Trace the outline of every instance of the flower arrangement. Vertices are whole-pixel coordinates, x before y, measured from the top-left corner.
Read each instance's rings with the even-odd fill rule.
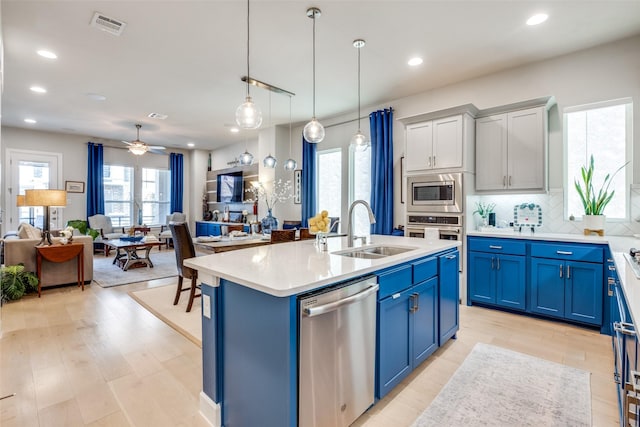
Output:
[[[74,227],[70,226],[67,226],[66,228],[60,231],[60,235],[62,236],[61,242],[64,244],[69,243],[72,241]]]
[[[252,198],[244,201],[246,202],[254,202],[260,199],[264,201],[269,211],[279,202],[283,202],[293,197],[292,190],[292,184],[290,180],[284,181],[280,179],[274,182],[272,190],[270,191],[265,188],[264,184],[260,182],[256,183],[252,183],[252,187],[244,191],[252,194]]]
[[[483,218],[487,218],[490,213],[492,213],[495,207],[495,203],[490,203],[476,202],[476,210],[472,213],[474,214],[478,214]]]
[[[329,228],[331,220],[328,216],[328,211],[324,210],[308,220],[311,233],[316,233],[320,232],[325,233],[329,232]]]

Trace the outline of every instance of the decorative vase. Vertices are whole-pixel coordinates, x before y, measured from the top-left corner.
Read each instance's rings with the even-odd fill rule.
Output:
[[[605,226],[606,216],[604,215],[583,215],[582,219],[583,221],[583,228],[586,233],[593,231],[604,231]]]
[[[271,234],[271,230],[276,229],[277,229],[278,225],[277,217],[276,219],[272,214],[272,209],[268,209],[267,215],[263,218],[262,217],[261,223],[262,229],[264,234]]]

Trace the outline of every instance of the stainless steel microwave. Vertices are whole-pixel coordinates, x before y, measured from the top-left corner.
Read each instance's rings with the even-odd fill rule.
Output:
[[[407,212],[445,212],[458,213],[462,212],[462,173],[449,173],[447,174],[438,174],[411,176],[407,177],[407,193],[408,201]]]

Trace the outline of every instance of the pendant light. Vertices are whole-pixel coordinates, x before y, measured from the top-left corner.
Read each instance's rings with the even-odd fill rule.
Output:
[[[272,153],[269,153],[269,155],[263,159],[263,165],[264,167],[274,169],[277,163],[277,159],[270,154]],[[271,92],[269,92],[269,121],[268,126],[271,127]]]
[[[319,143],[324,139],[325,133],[324,126],[315,118],[315,72],[315,22],[317,17],[321,16],[321,10],[317,8],[313,7],[307,10],[307,16],[313,20],[313,113],[311,121],[305,125],[303,132],[304,138],[310,143]]]
[[[360,85],[360,77],[361,73],[360,66],[360,51],[366,44],[365,40],[361,39],[357,39],[353,41],[353,46],[357,49],[358,55],[358,111],[358,130],[351,139],[351,144],[355,146],[356,149],[361,150],[365,150],[369,144],[368,138],[366,136],[361,130],[360,124],[361,120],[361,108]]]
[[[292,139],[292,122],[291,118],[292,116],[291,99],[291,95],[289,98],[289,144],[289,158],[284,164],[284,169],[288,171],[294,171],[297,166],[297,162],[291,157]]]
[[[245,149],[245,152],[241,154],[238,160],[240,165],[251,165],[253,162],[253,155],[250,153]]]
[[[240,128],[247,129],[255,129],[261,126],[262,120],[262,114],[258,106],[254,104],[250,95],[250,82],[249,84],[250,76],[249,68],[250,38],[250,26],[249,17],[250,15],[249,0],[247,0],[247,86],[245,102],[236,109],[236,122]]]

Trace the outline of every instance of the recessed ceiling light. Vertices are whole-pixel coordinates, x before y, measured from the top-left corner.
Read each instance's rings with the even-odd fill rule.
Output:
[[[238,133],[239,132],[239,128],[235,127],[231,127],[230,130],[230,132],[234,133]]]
[[[408,61],[408,65],[413,66],[417,66],[423,63],[423,59],[419,57],[413,57]]]
[[[25,123],[34,124],[38,122],[34,119],[30,118],[25,118],[24,121]]]
[[[194,147],[196,145],[192,142],[190,142],[186,144],[188,145],[186,146],[190,147]]]
[[[46,93],[47,91],[46,89],[38,86],[34,86],[30,87],[30,90],[37,93]]]
[[[543,13],[542,13],[531,16],[526,22],[527,25],[532,26],[540,24],[544,22],[548,19],[548,15]]]
[[[50,59],[57,59],[57,55],[53,52],[46,50],[39,50],[38,49],[37,54],[45,58]]]
[[[95,93],[86,93],[85,96],[92,100],[97,101],[104,101],[107,99],[106,96]]]

